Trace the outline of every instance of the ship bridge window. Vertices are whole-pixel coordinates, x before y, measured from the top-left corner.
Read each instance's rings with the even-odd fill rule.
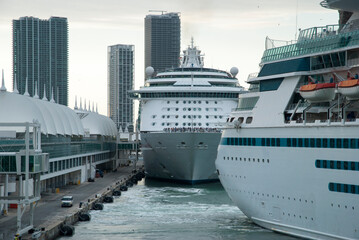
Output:
[[[243,123],[244,119],[243,117],[239,117],[238,120],[239,124]]]
[[[322,55],[311,57],[311,70],[316,70],[321,69],[334,67],[345,66],[346,62],[345,61],[345,55],[346,55],[344,51],[340,52]]]
[[[256,97],[254,97],[240,98],[238,101],[238,106],[236,110],[239,111],[243,111],[252,110],[255,106],[259,98],[257,95]]]
[[[283,80],[283,78],[275,78],[277,79],[273,79],[260,81],[260,85],[259,88],[260,92],[270,91],[274,91],[278,89]]]
[[[252,123],[253,117],[247,117],[246,122],[248,124]]]

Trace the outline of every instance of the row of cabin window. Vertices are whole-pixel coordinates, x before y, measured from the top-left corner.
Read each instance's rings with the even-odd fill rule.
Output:
[[[202,126],[202,123],[182,123],[183,126]],[[170,126],[173,124],[171,123],[163,123],[160,125],[165,126]],[[153,121],[152,126],[154,126],[157,124],[154,122]],[[178,123],[174,123],[175,126],[177,126],[180,124]],[[206,123],[206,126],[209,126],[210,124],[211,123]]]
[[[189,119],[193,118],[194,119],[198,118],[201,119],[202,117],[202,115],[184,115],[182,116],[185,120],[185,118],[189,118]],[[218,115],[214,115],[213,118],[218,119],[216,118],[222,119],[223,117],[222,115],[216,116]],[[169,115],[165,116],[167,115],[162,115],[162,118],[170,118],[171,116]],[[208,119],[212,116],[206,115],[206,118]],[[173,116],[176,118],[177,118],[180,116],[178,115]]]
[[[315,165],[318,168],[330,169],[345,170],[359,171],[359,162],[349,161],[330,160],[316,160]]]
[[[328,184],[328,187],[330,191],[337,192],[348,193],[355,194],[359,194],[359,185],[346,184],[338,183],[332,183],[332,182]]]
[[[181,110],[185,111],[189,111],[193,110],[194,111],[198,111],[196,110],[200,111],[203,109],[201,108],[184,108]],[[212,108],[205,108],[206,111],[208,111],[212,110]],[[174,108],[175,111],[179,111],[179,108]],[[213,108],[214,112],[215,111],[219,110],[217,108]],[[167,111],[170,111],[171,109],[172,108],[167,108]]]
[[[359,139],[350,139],[344,138],[346,139],[336,138],[222,138],[221,143],[223,145],[256,146],[260,146],[283,147],[299,147],[322,148],[350,148],[355,149],[359,148]]]
[[[200,104],[203,102],[200,100],[196,101],[198,100],[192,100],[194,101],[189,100],[187,101],[182,101],[183,105],[184,104],[188,103],[189,104],[193,103],[194,104],[198,104],[196,103]],[[211,101],[205,101],[206,104],[210,104],[208,103],[213,102]],[[179,104],[181,101],[175,101],[176,104]],[[170,104],[171,102],[172,101],[167,101],[167,104]],[[219,103],[217,101],[213,101],[215,104]]]

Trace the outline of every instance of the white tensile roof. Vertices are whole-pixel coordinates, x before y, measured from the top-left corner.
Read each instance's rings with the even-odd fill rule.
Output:
[[[117,128],[114,122],[109,118],[105,116],[99,114],[95,112],[92,112],[84,110],[76,110],[76,112],[79,116],[83,125],[84,129],[88,130],[90,135],[116,136],[117,134]]]
[[[81,121],[74,111],[65,106],[58,104],[15,93],[4,91],[0,91],[0,123],[21,123],[38,121],[41,125],[41,131],[43,134],[58,135],[84,135],[84,130]],[[10,129],[15,130],[18,132],[23,132],[25,128],[12,128]]]
[[[4,77],[2,77],[2,84],[0,90],[0,123],[14,123],[37,122],[41,124],[41,133],[48,135],[52,135],[85,136],[85,129],[90,135],[117,136],[117,129],[115,123],[109,118],[94,112],[81,109],[77,111],[77,106],[75,106],[76,112],[64,105],[56,104],[53,98],[49,101],[44,97],[41,101],[37,94],[37,89],[35,89],[35,97],[30,97],[27,90],[27,82],[26,84],[25,95],[19,95],[16,86],[16,80],[15,83],[14,92],[8,92],[4,83]],[[25,131],[25,127],[0,127],[0,130],[12,130],[20,133]],[[43,95],[46,96],[46,91]]]

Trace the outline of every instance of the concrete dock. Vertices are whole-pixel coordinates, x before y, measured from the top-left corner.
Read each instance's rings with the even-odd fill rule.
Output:
[[[78,221],[78,215],[81,211],[85,211],[91,208],[92,204],[96,202],[102,202],[102,198],[107,195],[111,195],[113,189],[118,188],[134,175],[134,166],[119,167],[117,171],[104,174],[103,178],[96,178],[94,182],[85,182],[79,185],[68,185],[59,189],[59,193],[43,193],[35,209],[34,222],[34,227],[39,229],[44,228],[44,231],[39,239],[43,239],[50,240],[58,237],[60,226],[67,224],[73,225],[72,224]],[[17,209],[11,209],[6,216],[0,216],[0,240],[9,240],[14,239],[14,235],[16,232],[16,226],[17,220],[16,215]],[[67,208],[61,207],[61,198],[66,195],[71,195],[74,199],[72,207]],[[32,239],[31,234],[22,235],[22,240],[27,239]],[[23,217],[23,222],[28,222],[29,214],[25,213]],[[143,165],[139,164],[138,163],[136,171],[143,171]],[[83,205],[80,209],[80,202],[88,204]]]

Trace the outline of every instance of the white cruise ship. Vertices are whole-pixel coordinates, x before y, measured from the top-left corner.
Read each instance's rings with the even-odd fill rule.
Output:
[[[324,7],[354,12],[355,13],[342,12],[342,16],[351,16],[345,25],[330,25],[302,30],[296,43],[266,50],[261,60],[261,68],[259,73],[248,78],[250,92],[240,95],[237,108],[227,120],[227,127],[223,132],[216,162],[220,180],[229,196],[245,215],[258,225],[274,231],[310,239],[359,239],[359,81],[357,73],[359,73],[359,2],[350,0],[327,0],[320,3]]]
[[[183,53],[180,68],[170,70],[153,75],[154,70],[151,66],[146,69],[146,73],[149,77],[146,82],[146,86],[130,93],[131,97],[140,99],[140,129],[143,159],[146,173],[149,177],[192,184],[202,182],[218,180],[215,165],[217,150],[221,135],[221,126],[227,118],[229,113],[237,106],[238,96],[244,90],[239,85],[236,75],[239,71],[234,66],[229,73],[224,71],[203,67],[203,57],[200,50],[196,47],[192,44]]]

